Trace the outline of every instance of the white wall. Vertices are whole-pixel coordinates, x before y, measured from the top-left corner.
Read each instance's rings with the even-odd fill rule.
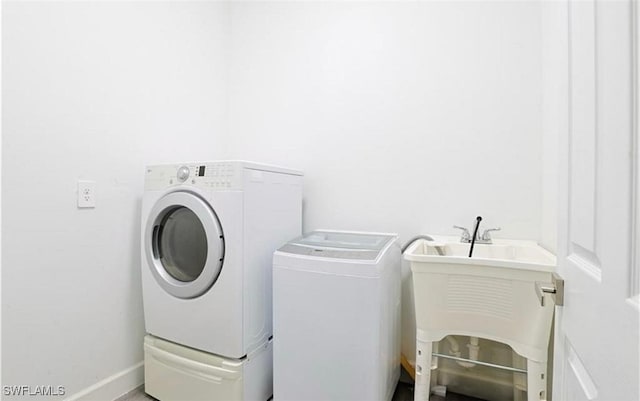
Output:
[[[564,2],[541,2],[542,60],[543,81],[542,92],[542,147],[543,151],[542,176],[542,200],[540,244],[555,253],[557,249],[559,190],[558,176],[559,172],[559,142],[563,134],[568,128],[568,34],[567,28],[568,20],[568,4]]]
[[[402,242],[419,233],[455,233],[452,224],[470,226],[476,215],[484,216],[483,227],[503,227],[496,237],[538,239],[541,231],[542,186],[542,77],[540,4],[535,2],[287,2],[233,3],[231,13],[230,157],[259,160],[301,168],[305,173],[304,229],[329,228],[399,232]],[[412,358],[415,334],[410,282],[405,264],[403,296],[403,351]]]
[[[537,239],[540,232],[541,200],[541,75],[539,3],[535,2],[331,2],[239,2],[232,5],[230,123],[229,157],[254,159],[301,168],[305,173],[305,230],[323,227],[400,232],[403,239],[418,233],[455,233],[452,224],[470,225],[477,214],[483,216],[486,226],[501,226],[504,230],[495,236]]]
[[[192,159],[213,159],[222,157],[220,138],[226,134],[228,10],[224,3],[74,2],[58,3],[4,2],[2,20],[3,141],[2,156],[2,249],[2,343],[3,385],[64,385],[68,396],[96,389],[85,396],[91,399],[111,399],[141,382],[142,340],[144,331],[139,270],[139,242],[140,208],[145,164]],[[97,208],[76,209],[76,180],[89,179],[97,181]]]

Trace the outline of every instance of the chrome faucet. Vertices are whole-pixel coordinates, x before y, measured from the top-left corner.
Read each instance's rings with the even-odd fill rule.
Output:
[[[455,225],[452,227],[456,229],[462,230],[460,241],[460,242],[465,243],[470,243],[471,241],[471,235],[468,229],[464,227]]]
[[[499,231],[502,229],[498,227],[499,228],[492,228],[484,230],[483,234],[480,236],[479,241],[481,241],[480,243],[492,244],[492,241],[490,233],[490,232],[495,231]]]
[[[478,231],[475,241],[475,243],[480,244],[492,244],[491,231],[498,231],[502,228],[491,228],[485,230],[481,235]],[[460,243],[471,243],[472,240],[470,232],[467,228],[455,225],[452,227],[463,231],[461,232]]]

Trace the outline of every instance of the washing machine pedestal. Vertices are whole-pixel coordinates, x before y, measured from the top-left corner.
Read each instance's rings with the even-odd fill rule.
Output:
[[[160,401],[174,401],[188,399],[192,401],[237,400],[258,400],[263,401],[269,399],[273,395],[272,376],[272,339],[242,359],[228,359],[174,343],[150,335],[146,335],[144,342],[145,378],[145,392]]]

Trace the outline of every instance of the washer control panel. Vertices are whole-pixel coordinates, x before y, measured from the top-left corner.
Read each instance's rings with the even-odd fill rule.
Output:
[[[157,190],[181,185],[194,186],[204,189],[225,190],[236,190],[241,188],[242,182],[242,168],[239,163],[227,162],[213,162],[211,163],[190,163],[175,165],[168,165],[150,166],[146,168],[145,185],[145,190]]]

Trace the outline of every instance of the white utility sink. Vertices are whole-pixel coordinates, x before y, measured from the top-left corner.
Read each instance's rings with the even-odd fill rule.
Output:
[[[432,344],[443,339],[446,335],[459,335],[483,338],[507,344],[517,353],[527,359],[527,384],[530,400],[546,399],[546,383],[547,353],[555,304],[548,295],[543,307],[536,293],[536,283],[547,283],[552,281],[552,274],[556,269],[556,257],[531,240],[493,240],[493,244],[475,244],[472,258],[468,257],[470,244],[460,242],[459,237],[433,236],[434,241],[418,240],[409,247],[403,257],[410,262],[413,278],[417,334],[417,365],[422,374],[416,382],[416,400],[428,395],[431,360]]]

